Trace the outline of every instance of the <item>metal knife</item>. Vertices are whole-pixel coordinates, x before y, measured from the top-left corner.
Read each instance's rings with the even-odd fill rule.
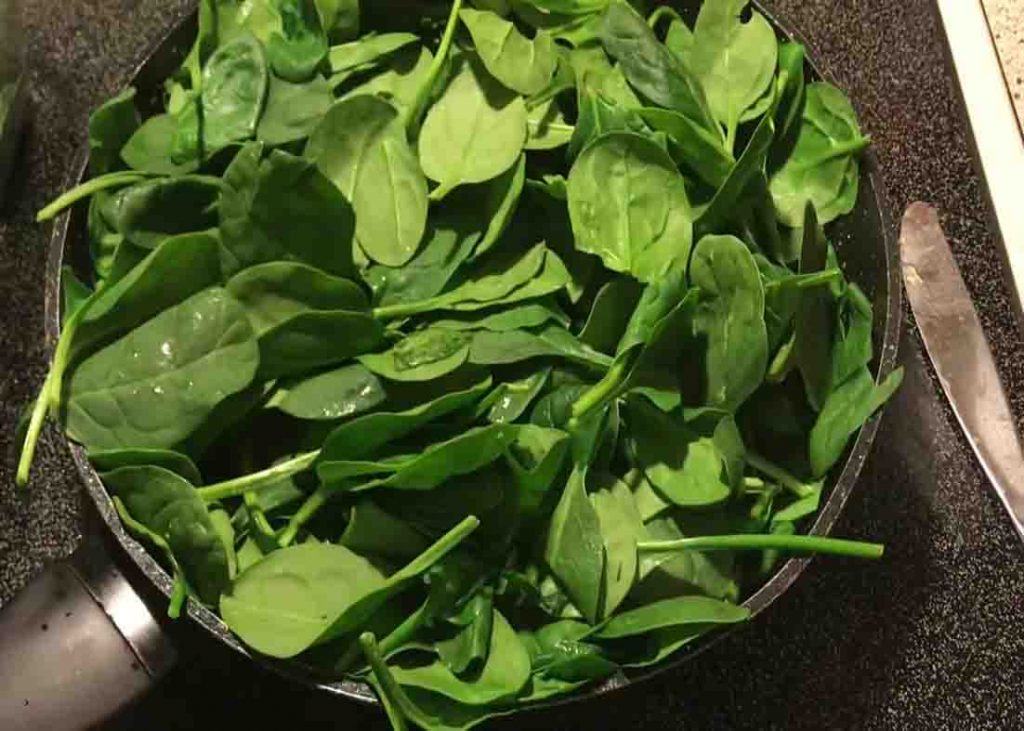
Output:
[[[936,210],[927,204],[918,202],[909,207],[903,217],[900,241],[903,276],[908,296],[924,343],[941,385],[966,436],[998,496],[1006,508],[1016,531],[1024,540],[1024,457],[1006,396],[974,306],[939,222]]]

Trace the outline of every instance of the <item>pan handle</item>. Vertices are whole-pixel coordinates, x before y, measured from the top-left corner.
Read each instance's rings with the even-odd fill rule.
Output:
[[[7,731],[71,731],[95,726],[145,693],[173,665],[177,655],[160,624],[112,561],[100,538],[87,537],[84,544],[70,559],[49,566],[0,613],[0,729]]]

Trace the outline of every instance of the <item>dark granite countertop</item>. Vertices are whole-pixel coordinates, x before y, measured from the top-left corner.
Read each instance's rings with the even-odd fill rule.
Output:
[[[905,385],[888,410],[872,456],[836,530],[837,534],[886,542],[889,551],[879,564],[817,560],[791,591],[755,622],[678,670],[601,700],[494,725],[501,728],[599,729],[766,728],[1009,728],[1019,726],[1024,707],[1024,552],[937,389],[908,316],[901,357],[908,370]],[[18,410],[43,377],[43,272],[48,230],[32,223],[32,213],[58,191],[83,140],[87,110],[119,88],[148,48],[189,6],[188,0],[23,0],[35,113],[0,221],[0,414],[0,605],[7,601],[45,562],[71,553],[92,518],[66,448],[53,432],[46,435],[37,458],[37,477],[31,492],[14,492],[11,435]],[[809,37],[820,59],[850,92],[876,148],[894,222],[913,199],[937,204],[999,361],[1017,415],[1024,414],[1024,353],[1002,284],[1000,263],[979,180],[970,161],[970,143],[932,0],[779,0],[769,3]],[[161,687],[108,728],[114,729],[299,728],[384,728],[375,711],[313,693],[263,673],[185,625],[178,628],[183,661]]]

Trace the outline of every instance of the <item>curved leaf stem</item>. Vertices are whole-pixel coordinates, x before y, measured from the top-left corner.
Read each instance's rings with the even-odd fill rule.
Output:
[[[744,550],[773,550],[800,553],[811,553],[871,559],[880,558],[884,552],[884,546],[880,544],[822,537],[801,535],[763,534],[738,534],[705,536],[663,541],[637,542],[637,550],[642,553],[696,550],[705,551]]]
[[[249,491],[259,489],[278,480],[304,471],[312,465],[320,454],[320,449],[304,453],[266,469],[236,478],[196,489],[200,497],[206,502],[211,502],[241,495]]]
[[[626,359],[620,359],[612,364],[603,378],[580,397],[572,407],[572,414],[569,424],[570,431],[574,431],[578,426],[580,421],[589,413],[616,396],[621,388],[628,372],[628,367]]]
[[[446,27],[434,58],[423,83],[418,91],[414,102],[406,111],[402,121],[408,137],[413,138],[418,131],[420,120],[424,112],[434,87],[446,63],[453,41],[463,0],[454,0],[451,8]]]
[[[78,323],[89,307],[89,299],[71,314],[61,331],[47,375],[40,389],[23,442],[16,474],[16,485],[24,487],[28,482],[35,451],[48,411],[55,419],[59,414],[63,390],[63,376],[68,364],[72,344]]]
[[[681,16],[675,9],[668,5],[662,5],[655,9],[648,18],[647,22],[649,27],[654,31],[663,18],[669,18],[680,22],[684,22]]]
[[[109,188],[120,187],[141,181],[154,176],[153,174],[134,171],[121,171],[102,175],[87,181],[64,193],[38,212],[36,218],[37,222],[41,222],[51,219],[63,210],[83,199],[87,198],[96,193]]]
[[[808,497],[814,490],[810,485],[800,480],[786,470],[771,462],[756,452],[747,451],[745,459],[748,465],[780,484],[799,498]]]
[[[289,546],[295,539],[301,527],[311,519],[328,500],[331,494],[337,491],[337,487],[329,487],[322,485],[311,494],[307,498],[291,518],[286,526],[277,539],[282,548]]]

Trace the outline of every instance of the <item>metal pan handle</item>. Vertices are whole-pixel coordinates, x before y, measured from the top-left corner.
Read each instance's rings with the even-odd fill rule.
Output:
[[[7,731],[69,731],[94,727],[145,693],[173,664],[177,655],[158,621],[114,564],[99,537],[87,537],[83,545],[71,558],[48,567],[0,613],[0,729]]]

